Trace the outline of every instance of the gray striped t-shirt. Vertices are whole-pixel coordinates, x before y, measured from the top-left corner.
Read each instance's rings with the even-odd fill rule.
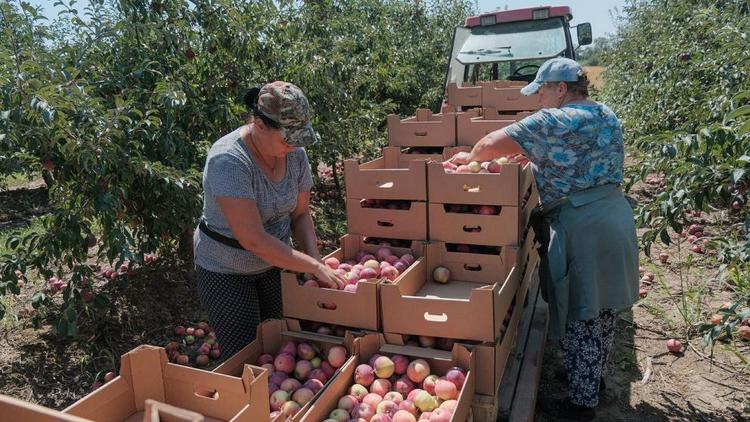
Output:
[[[310,191],[312,184],[311,170],[305,149],[297,148],[286,156],[286,174],[280,182],[275,183],[266,176],[255,163],[241,138],[239,128],[221,138],[213,144],[208,154],[203,174],[204,203],[203,216],[209,228],[227,237],[232,237],[231,231],[216,201],[217,197],[245,198],[255,200],[265,231],[271,235],[290,245],[291,227],[290,215],[296,206],[298,192]],[[229,274],[251,274],[258,273],[270,268],[269,264],[250,252],[227,246],[208,237],[196,228],[194,238],[194,254],[196,264],[210,271]]]

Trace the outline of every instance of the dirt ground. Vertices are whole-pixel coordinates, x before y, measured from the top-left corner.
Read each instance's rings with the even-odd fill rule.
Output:
[[[664,265],[642,256],[642,265],[657,275],[657,282],[649,288],[648,297],[619,319],[614,349],[610,357],[606,391],[602,394],[597,421],[733,421],[750,420],[750,369],[747,362],[750,352],[749,344],[720,344],[715,348],[713,361],[707,357],[710,351],[701,349],[699,337],[685,341],[682,320],[675,303],[684,289],[706,316],[730,298],[730,294],[714,281],[715,271],[702,265],[702,257],[688,267],[683,257],[689,253],[683,244],[681,254],[674,245],[668,249],[672,263]],[[52,334],[49,326],[35,331],[25,319],[16,320],[6,317],[0,324],[0,393],[37,403],[56,409],[63,409],[89,392],[96,375],[116,368],[121,354],[141,344],[165,345],[175,324],[198,322],[202,318],[188,264],[174,257],[160,257],[156,264],[141,271],[137,275],[112,282],[101,281],[102,288],[118,299],[107,316],[100,318],[75,341],[61,341]],[[0,229],[25,226],[35,216],[46,212],[46,191],[43,185],[36,184],[9,192],[0,192]],[[553,375],[557,362],[557,346],[548,341],[539,392],[543,396],[565,396],[565,386]],[[683,354],[675,355],[666,352],[665,339],[676,337],[689,345]],[[29,297],[39,287],[25,286],[21,299]],[[649,358],[651,362],[651,374],[646,383],[642,382]],[[335,244],[335,239],[329,238],[324,241],[327,249]],[[552,420],[538,413],[536,421]],[[13,299],[9,304],[17,309],[19,302]],[[709,215],[706,226],[712,227]],[[661,251],[655,248],[654,257]]]

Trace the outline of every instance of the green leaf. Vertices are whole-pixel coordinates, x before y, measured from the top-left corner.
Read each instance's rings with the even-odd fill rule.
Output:
[[[660,238],[662,242],[666,245],[670,245],[671,243],[671,239],[667,230],[666,229],[662,229],[660,232]]]
[[[734,120],[741,116],[750,115],[750,105],[744,105],[734,110],[726,115],[724,119],[725,122],[732,120]]]

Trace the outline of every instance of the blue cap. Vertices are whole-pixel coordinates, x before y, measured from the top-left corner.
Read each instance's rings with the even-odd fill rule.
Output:
[[[579,75],[583,73],[582,66],[575,61],[567,58],[553,58],[544,62],[538,70],[535,80],[520,90],[522,94],[528,96],[532,95],[537,92],[543,83],[550,82],[573,82],[578,81]]]

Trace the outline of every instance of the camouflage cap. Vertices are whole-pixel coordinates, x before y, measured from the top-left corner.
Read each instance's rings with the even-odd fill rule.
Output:
[[[310,109],[308,101],[301,89],[293,84],[281,81],[277,81],[264,85],[260,90],[257,101],[257,109],[266,116],[280,125],[287,144],[297,147],[303,147],[311,145],[317,142],[319,138],[310,123]]]

